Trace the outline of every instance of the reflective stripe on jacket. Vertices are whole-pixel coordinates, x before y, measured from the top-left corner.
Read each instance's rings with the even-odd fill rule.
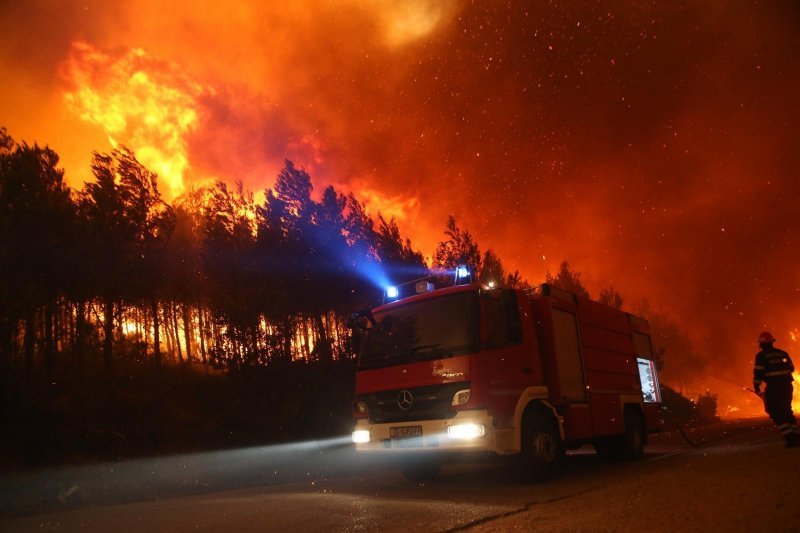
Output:
[[[756,354],[754,369],[754,384],[759,385],[763,382],[769,383],[791,381],[794,368],[792,361],[788,353],[782,350],[775,348],[768,348]]]

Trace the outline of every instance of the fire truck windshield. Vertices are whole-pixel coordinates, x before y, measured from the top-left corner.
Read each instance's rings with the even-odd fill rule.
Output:
[[[375,325],[368,330],[362,346],[359,361],[359,368],[376,368],[433,359],[437,359],[476,351],[479,339],[478,316],[479,307],[477,293],[470,291],[437,297],[394,307],[374,314]]]

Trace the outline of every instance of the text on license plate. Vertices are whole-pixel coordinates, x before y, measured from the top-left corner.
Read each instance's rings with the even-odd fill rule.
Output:
[[[390,427],[390,438],[395,439],[401,439],[418,437],[422,437],[422,426],[404,426],[400,427]]]

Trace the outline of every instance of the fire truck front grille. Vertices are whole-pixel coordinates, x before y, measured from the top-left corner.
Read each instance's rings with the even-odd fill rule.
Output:
[[[457,412],[451,408],[454,394],[461,390],[471,388],[468,382],[467,382],[385,391],[362,395],[358,399],[365,402],[369,410],[370,421],[377,423],[415,421],[452,418]]]

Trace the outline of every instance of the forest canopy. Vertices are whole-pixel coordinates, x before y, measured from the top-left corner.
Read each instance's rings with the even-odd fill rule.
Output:
[[[0,262],[0,346],[6,380],[21,366],[27,388],[41,372],[43,381],[52,382],[59,358],[81,366],[87,354],[99,354],[112,381],[116,353],[124,342],[125,355],[160,366],[164,360],[205,364],[231,369],[297,360],[325,362],[349,357],[345,321],[352,311],[379,303],[385,286],[424,276],[433,267],[448,268],[467,263],[479,280],[514,286],[527,285],[518,272],[507,274],[499,257],[489,248],[483,254],[469,231],[459,228],[453,216],[447,221],[445,236],[428,265],[393,219],[368,213],[364,204],[352,193],[345,195],[329,185],[315,201],[312,179],[305,169],[288,160],[263,196],[222,182],[189,191],[169,204],[160,196],[158,176],[143,166],[127,147],[93,155],[90,178],[81,190],[72,190],[65,183],[57,154],[48,147],[16,142],[2,129],[0,133]]]

